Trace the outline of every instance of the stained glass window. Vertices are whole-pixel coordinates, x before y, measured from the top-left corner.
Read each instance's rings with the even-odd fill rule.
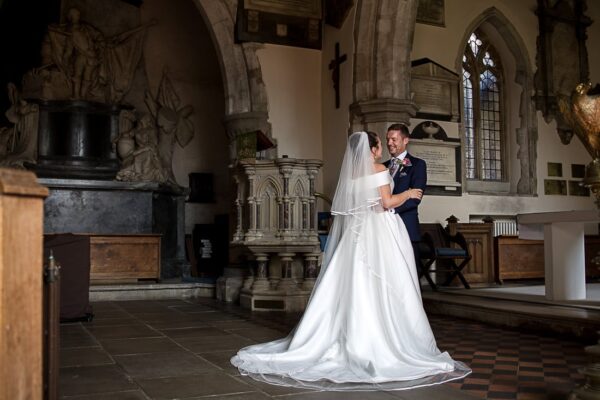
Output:
[[[502,90],[501,67],[495,51],[491,45],[476,31],[469,36],[463,57],[463,96],[464,100],[463,119],[465,139],[465,158],[466,178],[471,179],[497,181],[502,181],[504,177],[503,155],[504,149],[503,141]]]

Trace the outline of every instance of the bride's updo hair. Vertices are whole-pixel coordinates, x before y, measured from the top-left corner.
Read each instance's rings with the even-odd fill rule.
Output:
[[[379,142],[378,135],[375,133],[371,131],[365,131],[366,135],[367,133],[369,144],[369,148],[371,149],[376,148]]]

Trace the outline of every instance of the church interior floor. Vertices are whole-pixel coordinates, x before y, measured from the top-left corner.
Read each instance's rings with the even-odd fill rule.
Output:
[[[197,399],[259,400],[264,399],[298,400],[311,399],[460,399],[479,398],[502,399],[562,399],[584,379],[577,371],[586,362],[583,348],[586,343],[557,336],[529,333],[446,316],[430,315],[430,321],[440,349],[448,351],[455,359],[466,362],[474,370],[471,375],[461,380],[427,388],[393,392],[317,392],[262,384],[241,376],[229,363],[230,358],[242,346],[283,337],[297,324],[300,314],[270,313],[252,313],[235,305],[226,305],[212,299],[199,298],[187,300],[172,300],[101,302],[93,303],[95,317],[92,322],[61,324],[60,385],[61,398],[98,400]]]

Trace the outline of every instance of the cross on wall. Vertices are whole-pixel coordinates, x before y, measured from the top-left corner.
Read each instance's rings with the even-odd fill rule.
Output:
[[[347,54],[340,55],[339,42],[336,42],[335,47],[335,55],[334,59],[330,61],[329,66],[329,70],[332,70],[332,77],[333,85],[335,92],[335,102],[336,110],[340,105],[340,89],[339,85],[340,77],[340,68],[341,64],[347,60]]]

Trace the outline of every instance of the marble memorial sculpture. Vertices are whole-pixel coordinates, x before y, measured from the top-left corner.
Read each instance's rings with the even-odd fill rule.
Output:
[[[119,103],[130,89],[136,67],[141,59],[146,28],[152,24],[141,26],[112,37],[107,37],[98,29],[89,23],[82,21],[79,10],[72,7],[67,14],[67,23],[48,25],[48,33],[42,45],[42,55],[43,65],[27,73],[24,79],[24,91],[26,96],[50,100],[87,100],[113,104]]]
[[[23,162],[35,162],[37,145],[38,108],[37,104],[27,102],[13,83],[8,83],[8,95],[11,102],[11,107],[6,111],[5,115],[8,120],[13,125],[9,127],[0,127],[0,165],[11,167],[23,167]]]
[[[12,105],[5,113],[12,126],[0,127],[0,166],[33,168],[39,176],[113,179],[119,167],[115,156],[110,154],[110,140],[117,134],[110,127],[115,125],[110,119],[119,120],[119,113],[132,108],[123,102],[124,96],[130,91],[135,72],[141,59],[146,29],[155,22],[133,28],[114,36],[106,36],[95,26],[82,20],[80,10],[71,7],[65,17],[66,23],[49,25],[41,47],[42,65],[24,73],[21,92],[14,83],[9,83],[8,92]],[[53,154],[54,149],[68,149],[70,154]],[[100,169],[96,168],[98,159],[102,159]],[[95,148],[89,147],[89,142],[96,143]],[[102,123],[98,124],[98,118],[102,118]],[[108,149],[103,151],[105,142]],[[85,127],[78,130],[76,126]],[[64,115],[68,115],[66,123]],[[79,160],[85,160],[82,165]]]
[[[183,149],[194,137],[194,126],[190,117],[193,111],[192,105],[181,106],[181,102],[165,70],[156,96],[152,96],[148,90],[145,101],[150,114],[143,114],[132,130],[126,123],[122,124],[120,134],[116,141],[122,163],[122,168],[117,174],[117,180],[126,181],[152,181],[177,186],[172,167],[173,153],[177,142]]]

